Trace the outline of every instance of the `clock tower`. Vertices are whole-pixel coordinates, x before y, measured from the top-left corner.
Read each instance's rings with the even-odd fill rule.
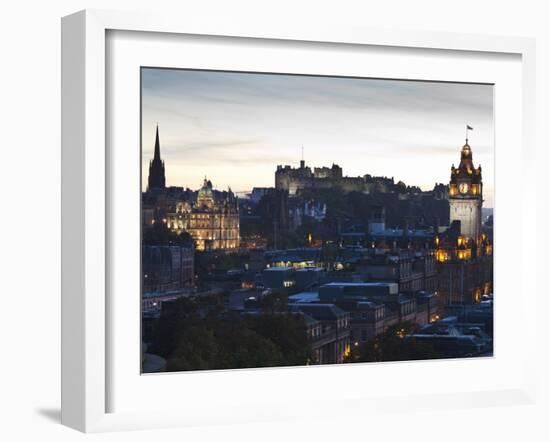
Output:
[[[458,168],[452,166],[449,187],[450,223],[454,221],[460,221],[460,232],[462,236],[474,240],[478,245],[481,237],[481,211],[483,199],[482,196],[482,181],[481,166],[475,168],[473,164],[471,148],[466,137],[466,144],[462,147],[461,154],[461,159]]]

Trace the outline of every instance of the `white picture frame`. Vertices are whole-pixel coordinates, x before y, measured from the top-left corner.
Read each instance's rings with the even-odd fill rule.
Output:
[[[109,328],[114,320],[108,295],[110,258],[109,247],[114,230],[109,228],[111,200],[109,181],[111,169],[106,124],[111,112],[107,105],[110,78],[107,74],[108,52],[107,32],[148,32],[164,35],[186,35],[268,40],[273,42],[323,44],[385,48],[424,49],[474,54],[481,60],[485,54],[506,54],[519,57],[521,66],[521,118],[516,128],[521,146],[515,153],[525,177],[534,161],[535,47],[533,39],[406,31],[395,31],[312,25],[301,28],[276,24],[272,26],[219,24],[171,17],[105,11],[87,10],[63,18],[62,25],[62,406],[62,423],[85,432],[208,424],[214,417],[217,422],[246,422],[291,418],[300,414],[310,417],[320,417],[335,413],[332,401],[338,400],[338,414],[367,414],[376,410],[397,411],[410,408],[431,409],[533,402],[535,395],[535,364],[534,321],[523,324],[525,348],[513,379],[487,390],[481,388],[452,393],[404,395],[396,388],[374,398],[360,390],[355,396],[329,396],[328,400],[310,399],[308,412],[290,402],[287,406],[277,397],[270,406],[259,407],[249,399],[268,377],[296,378],[302,383],[308,378],[330,377],[338,367],[327,367],[304,376],[304,369],[250,370],[249,394],[233,399],[235,409],[223,412],[223,397],[217,411],[207,417],[199,402],[193,410],[171,406],[162,409],[116,410],[109,403],[109,394],[114,387],[111,374],[113,359]],[[513,189],[522,200],[521,220],[535,219],[536,191],[526,185]],[[521,291],[517,299],[518,310],[527,311],[536,301],[535,280],[521,277]],[[194,382],[231,383],[234,375],[221,373],[202,373],[194,377]],[[534,247],[530,242],[521,240],[526,234],[520,227],[518,231],[520,262],[524,263]],[[440,362],[438,370],[463,370],[462,361]],[[350,376],[359,376],[366,366],[362,364],[347,369]],[[394,365],[377,365],[376,370],[398,372]],[[165,375],[161,383],[168,386],[171,380]],[[425,370],[435,370],[432,365]]]

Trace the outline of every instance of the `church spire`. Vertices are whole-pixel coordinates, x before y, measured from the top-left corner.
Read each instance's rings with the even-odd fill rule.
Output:
[[[159,134],[159,130],[158,125],[157,123],[156,130],[156,136],[154,152],[154,160],[158,160],[159,161],[161,160],[160,155],[160,149]]]
[[[148,189],[165,189],[165,169],[164,162],[161,160],[160,151],[159,128],[157,123],[155,140],[154,155],[153,160],[150,161],[149,169],[148,184]]]

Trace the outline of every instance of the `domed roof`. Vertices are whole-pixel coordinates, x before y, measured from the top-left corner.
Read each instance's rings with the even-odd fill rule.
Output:
[[[211,196],[213,192],[212,191],[212,186],[213,188],[211,181],[205,178],[203,182],[203,186],[199,190],[198,192],[199,196]]]
[[[211,206],[214,202],[213,186],[211,182],[205,178],[202,186],[199,190],[197,194],[197,204],[200,206]]]

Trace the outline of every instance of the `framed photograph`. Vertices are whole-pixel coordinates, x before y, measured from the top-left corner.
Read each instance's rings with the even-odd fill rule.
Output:
[[[373,412],[528,403],[534,398],[533,320],[527,321],[535,291],[521,264],[532,251],[524,221],[534,216],[536,190],[525,185],[526,169],[533,159],[534,43],[530,39],[343,28],[223,27],[158,17],[101,11],[85,11],[63,18],[62,351],[62,422],[85,432],[283,419],[365,415]]]

